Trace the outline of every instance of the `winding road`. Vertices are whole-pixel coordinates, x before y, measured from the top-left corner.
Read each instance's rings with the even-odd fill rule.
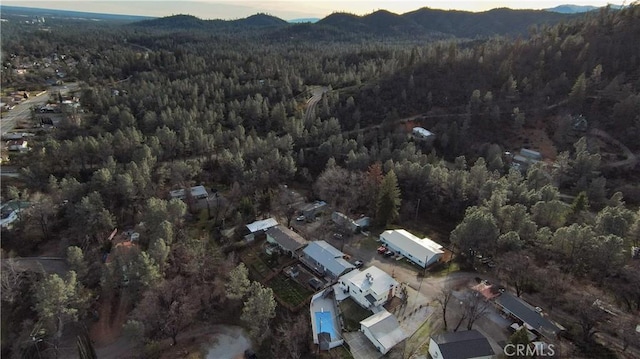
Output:
[[[328,91],[328,87],[316,87],[311,90],[312,97],[307,100],[307,106],[305,114],[305,123],[311,121],[318,103],[322,99],[322,95]]]

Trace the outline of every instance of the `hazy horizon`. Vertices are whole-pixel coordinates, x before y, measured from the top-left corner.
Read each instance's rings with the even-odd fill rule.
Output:
[[[113,14],[160,17],[178,14],[187,14],[196,16],[203,19],[232,19],[243,18],[258,13],[266,13],[287,20],[299,18],[322,18],[334,12],[346,12],[363,15],[382,9],[400,14],[424,7],[447,10],[459,10],[480,12],[498,8],[506,7],[514,9],[544,9],[568,4],[590,6],[605,6],[610,2],[597,0],[574,4],[569,1],[547,0],[534,1],[526,0],[516,1],[512,0],[496,1],[481,0],[477,1],[445,1],[441,0],[429,1],[371,1],[353,0],[348,2],[331,0],[325,1],[290,0],[278,1],[230,0],[171,1],[167,0],[107,1],[102,0],[74,1],[40,0],[27,2],[21,1],[3,1],[2,5]]]

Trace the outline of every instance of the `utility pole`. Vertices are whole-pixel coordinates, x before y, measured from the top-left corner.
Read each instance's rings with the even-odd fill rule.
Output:
[[[415,221],[417,224],[418,219],[418,215],[420,204],[421,199],[419,197],[417,204],[415,214]]]

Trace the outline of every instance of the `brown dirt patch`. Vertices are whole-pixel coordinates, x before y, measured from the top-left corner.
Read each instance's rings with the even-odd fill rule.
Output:
[[[128,308],[132,305],[126,295],[116,296],[111,295],[100,299],[98,306],[99,320],[90,327],[90,336],[97,346],[101,346],[110,344],[116,341],[118,337],[122,334],[123,326],[127,319]]]

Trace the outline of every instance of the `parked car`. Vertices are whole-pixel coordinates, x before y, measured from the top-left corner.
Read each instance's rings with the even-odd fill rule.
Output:
[[[342,234],[338,233],[334,233],[333,236],[334,238],[339,239],[343,239],[344,236]]]
[[[390,250],[387,250],[384,254],[385,256],[390,257],[394,255],[394,252]]]
[[[303,215],[296,217],[296,221],[305,221],[306,219],[307,218]]]
[[[384,254],[387,250],[388,249],[384,246],[381,246],[377,248],[377,252],[380,254]]]
[[[357,260],[354,262],[354,266],[357,268],[361,268],[363,265],[364,264],[363,261],[359,260]]]

